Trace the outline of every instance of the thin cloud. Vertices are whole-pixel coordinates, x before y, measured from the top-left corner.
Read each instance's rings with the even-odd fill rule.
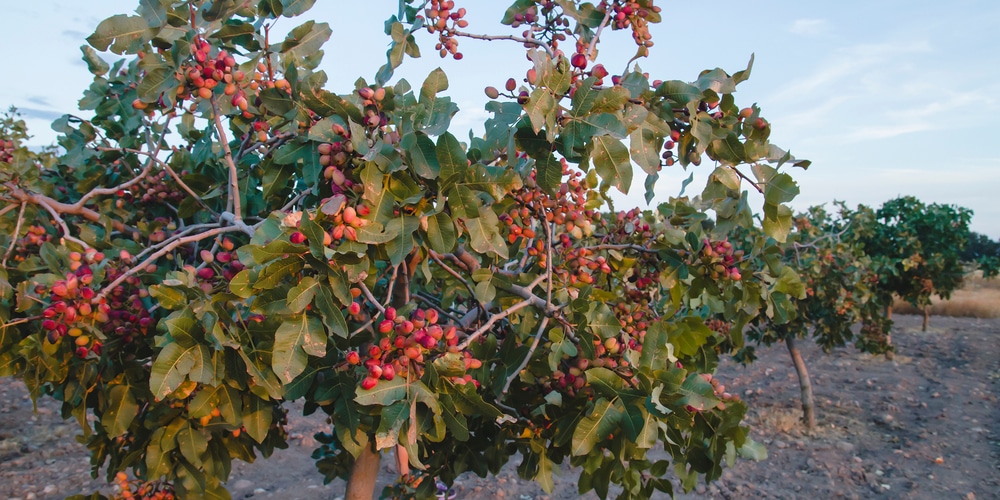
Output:
[[[63,116],[63,113],[27,107],[19,107],[18,110],[25,118],[43,120],[49,121],[50,122]]]
[[[816,36],[826,34],[829,30],[829,26],[826,20],[822,19],[817,19],[805,18],[795,20],[789,30],[793,34],[803,36]]]

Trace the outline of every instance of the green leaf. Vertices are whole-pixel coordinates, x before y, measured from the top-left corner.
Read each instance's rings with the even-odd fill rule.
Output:
[[[764,446],[748,437],[743,444],[738,450],[739,455],[743,458],[750,459],[756,461],[761,461],[767,459],[768,455],[767,450]]]
[[[713,386],[698,373],[691,373],[684,381],[678,391],[682,396],[678,401],[678,405],[688,405],[700,411],[712,410],[719,402],[714,393]]]
[[[316,23],[313,21],[308,21],[290,31],[282,44],[280,50],[286,57],[297,59],[303,59],[314,55],[332,35],[332,31],[328,23]]]
[[[303,314],[298,319],[283,322],[276,330],[272,358],[272,369],[283,383],[288,384],[304,371],[307,363],[307,355],[321,357],[326,355],[327,335],[319,318]]]
[[[435,143],[425,134],[419,132],[415,134],[415,144],[407,152],[412,169],[418,175],[426,179],[436,179],[440,175],[441,167],[438,161]]]
[[[292,17],[300,15],[312,8],[316,0],[281,0],[282,6],[283,6],[282,15],[286,17]]]
[[[153,363],[150,373],[150,388],[156,400],[161,400],[175,390],[185,381],[186,377],[200,360],[202,346],[196,345],[186,348],[177,343],[168,343],[157,356]]]
[[[678,107],[683,107],[692,101],[697,101],[701,99],[702,95],[701,91],[696,87],[690,84],[680,81],[673,80],[664,82],[656,89],[656,95],[663,97],[675,104]]]
[[[179,449],[186,460],[196,467],[201,467],[203,464],[203,456],[206,452],[208,442],[204,435],[198,430],[189,427],[180,431],[176,437]]]
[[[101,76],[107,73],[110,68],[109,64],[101,58],[94,49],[89,46],[84,45],[80,47],[83,54],[82,58],[87,65],[90,72],[96,76]]]
[[[801,300],[806,298],[806,288],[800,277],[791,266],[785,266],[780,270],[778,279],[773,286],[772,290],[776,292],[783,293]]]
[[[127,433],[130,425],[138,413],[139,407],[129,385],[113,385],[107,396],[107,407],[102,415],[101,424],[110,438],[115,438],[123,435]]]
[[[152,70],[147,73],[137,87],[136,92],[139,98],[145,102],[155,102],[160,99],[161,95],[166,94],[171,97],[174,96],[169,92],[175,92],[180,83],[175,76],[175,71],[169,68],[164,67],[160,67]]]
[[[365,406],[379,405],[382,406],[388,406],[398,401],[404,400],[407,395],[407,385],[403,377],[396,377],[392,380],[380,380],[376,386],[368,390],[358,390],[354,400],[359,404]]]
[[[325,286],[321,286],[317,291],[315,303],[317,311],[319,312],[328,331],[341,338],[347,338],[349,333],[348,326],[339,306],[334,301],[333,293],[331,289]]]
[[[791,209],[784,205],[773,205],[765,204],[764,209],[764,213],[765,217],[762,226],[765,234],[772,237],[777,241],[782,243],[786,241],[788,235],[791,231],[793,224],[793,215]]]
[[[503,259],[508,259],[508,249],[502,237],[499,232],[499,220],[495,212],[489,207],[479,207],[479,217],[466,220],[465,225],[470,237],[470,244],[476,252],[483,254],[488,253],[492,253]]]
[[[441,212],[427,217],[427,223],[426,232],[429,246],[436,252],[441,253],[449,253],[454,249],[457,237],[453,221],[446,212]]]
[[[555,123],[555,117],[557,106],[557,102],[548,89],[539,87],[535,89],[531,94],[528,100],[524,105],[524,109],[530,120],[535,133],[538,133],[541,129],[546,128],[551,131]]]
[[[247,404],[243,412],[243,426],[251,437],[258,443],[262,443],[267,436],[273,420],[273,410],[271,402],[262,399],[254,396],[249,396],[247,399]]]
[[[674,345],[680,355],[687,356],[695,355],[705,343],[708,338],[714,335],[713,331],[706,326],[700,317],[688,316],[677,322],[673,325],[674,329],[670,330],[667,337],[670,343]]]
[[[571,452],[573,456],[588,455],[596,444],[617,429],[623,414],[609,400],[601,398],[596,404],[593,412],[579,422],[573,433]]]
[[[602,302],[593,302],[587,315],[588,321],[588,326],[602,339],[606,339],[617,336],[621,331],[621,323],[607,304]]]
[[[302,269],[303,265],[302,259],[298,257],[288,257],[288,258],[276,261],[269,264],[261,271],[259,276],[253,287],[256,289],[268,290],[274,288],[286,278]]]
[[[446,132],[438,138],[436,149],[436,154],[440,167],[440,175],[443,181],[447,183],[451,181],[453,177],[469,168],[469,162],[465,152],[460,143],[451,133]]]
[[[140,16],[131,16],[120,14],[108,18],[101,22],[93,34],[86,39],[90,45],[101,51],[109,50],[115,54],[134,53],[141,49],[143,45],[151,38],[152,34],[146,21]]]
[[[311,303],[316,294],[317,289],[320,283],[315,279],[311,277],[305,277],[300,280],[298,284],[290,289],[287,296],[287,304],[292,313],[301,313]]]
[[[590,113],[597,113],[608,112],[613,113],[621,111],[630,98],[630,94],[628,90],[620,86],[615,86],[600,90],[594,100]]]
[[[627,194],[632,182],[632,168],[628,149],[618,140],[608,135],[595,136],[591,146],[591,158],[598,173],[605,182],[615,187],[624,194]]]
[[[229,284],[230,292],[241,298],[248,298],[253,295],[253,291],[250,285],[250,273],[248,269],[243,269],[233,277]]]

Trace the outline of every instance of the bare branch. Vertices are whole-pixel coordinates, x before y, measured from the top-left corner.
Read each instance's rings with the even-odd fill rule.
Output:
[[[47,200],[39,200],[38,204],[48,211],[55,221],[61,228],[63,232],[63,238],[78,244],[87,249],[91,248],[89,244],[73,236],[70,232],[69,226],[56,210],[45,201]]]
[[[730,168],[736,172],[739,177],[747,181],[756,190],[763,195],[764,191],[763,188],[756,182],[748,177],[744,173],[734,166],[730,166]]]
[[[220,234],[240,230],[235,226],[229,226],[225,227],[219,227],[212,229],[190,236],[179,238],[155,252],[139,264],[134,266],[123,273],[117,278],[105,287],[90,301],[95,304],[99,303],[110,291],[120,284],[125,281],[128,277],[143,271],[151,264],[164,255],[175,248],[188,243],[195,242]]]
[[[592,61],[596,59],[596,48],[603,30],[608,24],[613,10],[609,5],[606,9],[605,15],[600,24],[593,39],[592,39],[587,51],[587,58]]]
[[[44,206],[51,212],[55,211],[61,214],[79,215],[94,223],[103,223],[101,214],[91,209],[84,207],[79,207],[59,202],[45,195],[28,192],[15,185],[7,183],[8,192],[12,198],[18,201],[32,203],[40,206]],[[121,232],[128,232],[134,234],[140,233],[135,229],[130,227],[119,221],[111,220],[112,228]]]
[[[533,38],[527,38],[510,35],[489,35],[475,34],[458,31],[449,31],[450,35],[487,41],[506,40],[515,41],[524,44],[529,44],[537,46],[545,50],[549,57],[555,59],[555,53],[549,44],[541,40]]]
[[[458,347],[459,351],[466,349],[472,342],[492,328],[494,324],[521,309],[530,305],[533,305],[531,300],[525,299],[502,311],[490,317],[488,321],[478,329],[467,337]]]
[[[385,309],[383,305],[379,303],[372,293],[363,281],[358,283],[366,297],[381,313],[385,314]]]
[[[525,357],[515,371],[508,377],[502,390],[501,395],[506,394],[510,386],[514,379],[520,376],[520,372],[526,367],[537,348],[540,342],[540,339],[550,319],[547,315],[540,324],[533,341]]]
[[[20,209],[14,232],[11,236],[11,242],[3,258],[2,262],[0,262],[0,266],[5,268],[8,259],[15,246],[22,224],[27,203],[23,202],[20,205]]]
[[[215,96],[213,95],[210,101],[213,109],[213,115],[216,132],[219,136],[219,140],[224,152],[224,157],[229,169],[229,205],[237,221],[242,220],[241,203],[238,182],[238,172],[223,124],[221,120],[221,113]]]

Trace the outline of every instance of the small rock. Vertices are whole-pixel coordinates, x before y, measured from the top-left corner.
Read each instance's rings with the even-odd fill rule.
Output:
[[[48,485],[44,487],[43,492],[44,493],[48,495],[48,494],[52,494],[56,492],[57,491],[57,487],[53,485]]]
[[[782,441],[778,440],[775,440],[773,444],[776,448],[783,449],[787,447],[787,444]]]
[[[255,488],[253,491],[254,494],[258,494],[267,493],[267,490],[263,488]]]
[[[835,444],[835,447],[842,452],[851,452],[854,448],[854,444],[844,441],[840,441]]]
[[[249,489],[253,486],[252,482],[246,479],[239,479],[231,486],[235,490],[242,490]]]

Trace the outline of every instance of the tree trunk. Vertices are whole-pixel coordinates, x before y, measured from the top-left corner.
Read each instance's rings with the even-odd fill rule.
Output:
[[[892,311],[893,313],[892,304],[886,306],[886,318],[891,321],[892,319]],[[894,352],[890,349],[885,352],[885,356],[887,360],[894,360]],[[886,345],[892,347],[891,329],[890,332],[886,333]]]
[[[379,467],[381,455],[372,449],[370,442],[355,460],[349,476],[345,497],[346,500],[370,500],[374,497],[374,493]]]
[[[923,313],[922,332],[926,332],[928,327],[930,314],[930,305],[923,307]]]
[[[816,424],[815,413],[815,407],[810,377],[800,352],[795,344],[795,340],[792,336],[785,340],[787,348],[792,359],[799,381],[801,393],[801,401],[803,413],[803,420],[809,430],[813,430]]]

